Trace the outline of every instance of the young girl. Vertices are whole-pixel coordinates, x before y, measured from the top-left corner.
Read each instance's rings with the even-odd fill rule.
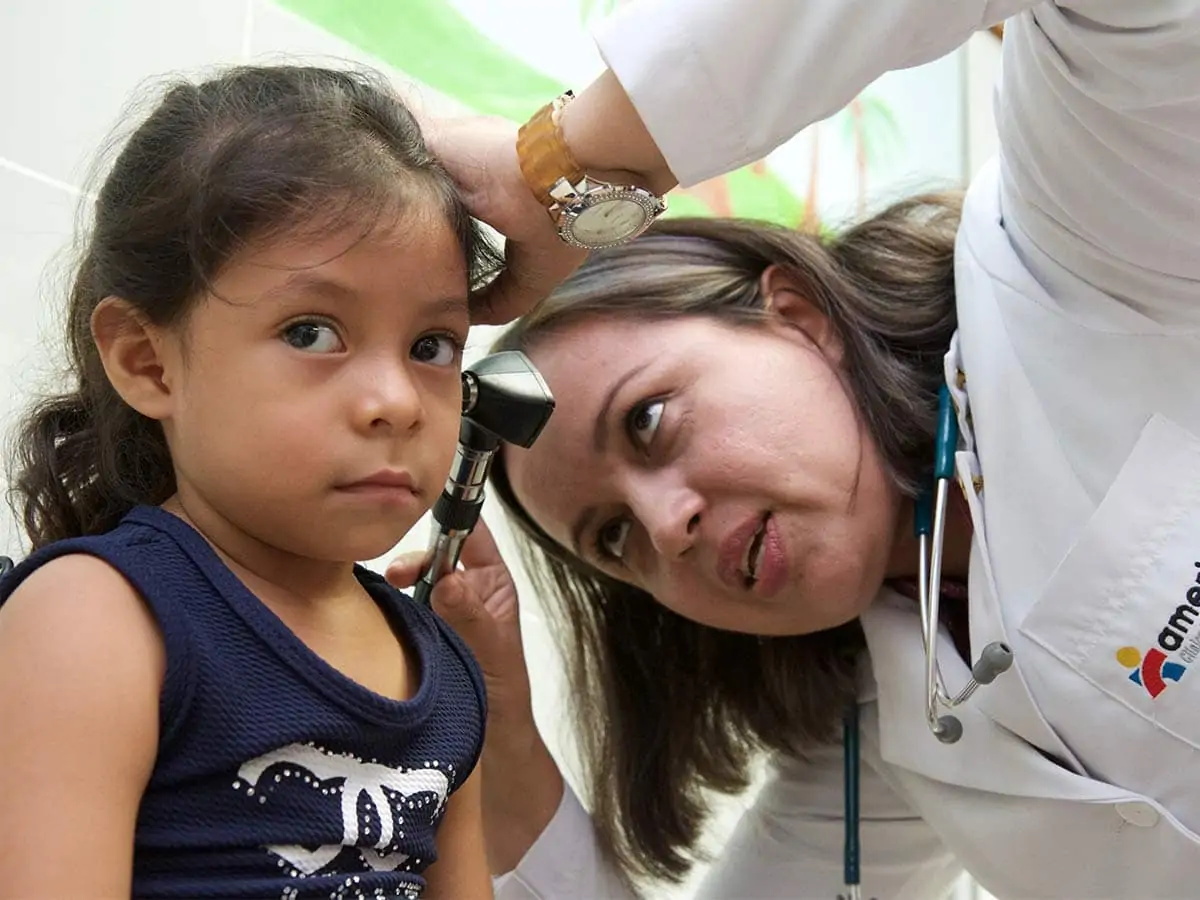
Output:
[[[453,455],[461,408],[460,359],[468,328],[468,296],[492,256],[406,108],[388,89],[365,76],[314,68],[255,67],[172,88],[121,152],[96,199],[92,232],[70,296],[68,337],[75,389],[33,409],[19,436],[14,495],[35,552],[0,584],[0,895],[31,897],[490,897],[474,771],[482,740],[485,697],[480,671],[466,647],[438,618],[353,562],[380,556],[417,522],[439,494]]]

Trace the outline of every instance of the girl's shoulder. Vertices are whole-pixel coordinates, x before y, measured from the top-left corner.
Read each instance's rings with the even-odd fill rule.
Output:
[[[124,572],[111,546],[120,544],[121,537],[110,531],[106,534],[58,541],[39,549],[0,578],[0,613],[8,628],[33,628],[38,630],[39,643],[51,642],[55,633],[66,637],[81,630],[98,641],[115,632],[123,632],[131,652],[141,649],[161,660],[163,652],[159,626],[137,589]]]

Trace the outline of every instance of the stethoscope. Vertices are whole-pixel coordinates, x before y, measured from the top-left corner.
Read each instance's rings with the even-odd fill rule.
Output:
[[[944,384],[939,391],[938,417],[935,439],[934,490],[922,492],[915,503],[914,528],[919,547],[918,594],[925,658],[925,716],[928,727],[939,741],[948,744],[956,743],[963,734],[962,720],[950,713],[939,715],[939,707],[953,709],[966,701],[982,685],[988,684],[1013,665],[1013,653],[1004,643],[988,643],[973,666],[967,684],[953,697],[948,692],[938,664],[937,647],[946,510],[954,479],[954,461],[958,443],[957,419],[948,387]],[[843,726],[845,815],[844,880],[847,893],[838,895],[839,900],[861,900],[860,871],[859,784],[860,759],[858,705],[854,702],[845,714]]]

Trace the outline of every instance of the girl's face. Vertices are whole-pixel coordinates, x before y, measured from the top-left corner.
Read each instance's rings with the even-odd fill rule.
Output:
[[[790,308],[762,327],[733,327],[700,316],[651,321],[612,318],[580,322],[537,342],[529,353],[556,397],[556,412],[531,450],[504,449],[512,489],[529,514],[552,538],[590,565],[646,591],[680,615],[717,628],[759,634],[802,634],[837,626],[859,615],[876,593],[888,567],[898,520],[899,498],[839,376],[840,348],[823,317],[794,294],[784,294]]]
[[[285,237],[247,248],[226,267],[180,329],[158,338],[166,403],[162,420],[177,472],[180,496],[193,519],[197,510],[265,544],[310,559],[334,561],[370,560],[387,552],[432,505],[442,488],[454,454],[461,412],[461,351],[469,330],[467,269],[460,243],[440,210],[427,201],[365,235],[353,228],[317,238]]]

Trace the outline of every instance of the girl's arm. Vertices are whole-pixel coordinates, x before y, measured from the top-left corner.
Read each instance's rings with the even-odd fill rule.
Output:
[[[27,578],[0,609],[0,806],[0,898],[129,897],[131,892],[133,841],[138,809],[157,751],[159,698],[166,658],[155,620],[132,587],[113,569],[93,556],[73,555],[53,560]]]
[[[483,827],[480,779],[481,774],[478,766],[467,780],[447,801],[447,809],[437,833],[438,861],[424,872],[428,888],[424,896],[430,900],[493,900],[493,891],[487,863]]]

